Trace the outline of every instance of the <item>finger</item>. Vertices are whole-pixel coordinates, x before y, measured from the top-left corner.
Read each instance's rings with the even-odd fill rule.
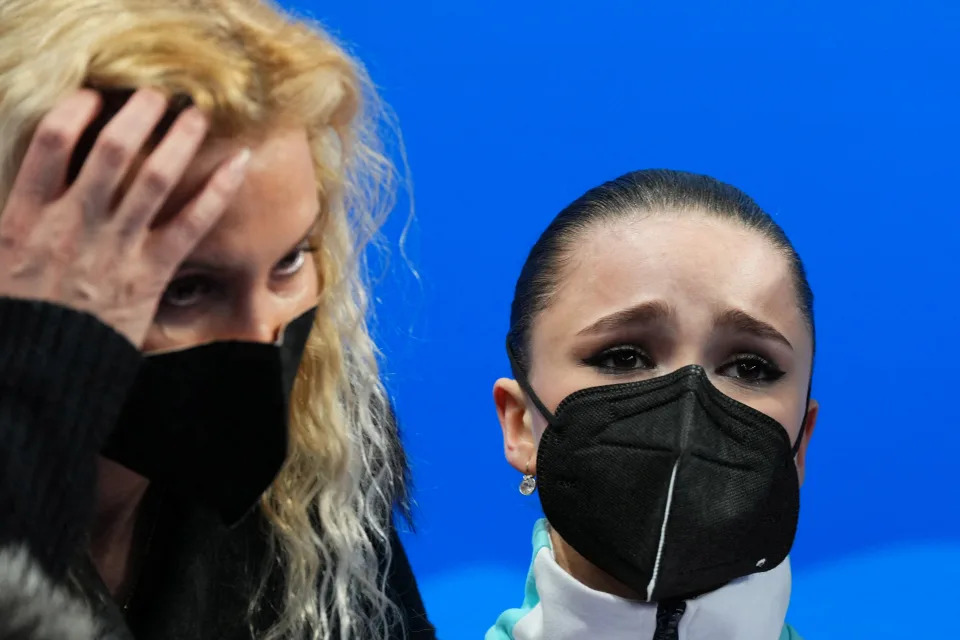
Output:
[[[116,218],[121,242],[125,243],[147,229],[173,189],[180,181],[202,143],[208,128],[206,119],[198,109],[190,108],[180,115],[165,137],[142,166],[117,211]]]
[[[76,180],[69,191],[82,202],[85,212],[91,220],[102,218],[108,213],[115,192],[137,155],[165,112],[167,104],[166,98],[156,90],[142,89],[134,94],[117,114],[103,129],[98,136],[90,155],[84,163]]]
[[[176,215],[159,227],[153,230],[145,245],[145,251],[160,268],[172,273],[220,218],[235,195],[244,178],[250,155],[249,149],[244,149],[217,169],[200,193],[193,199]]]
[[[33,136],[17,175],[8,199],[8,210],[29,211],[26,215],[35,215],[35,209],[56,199],[61,195],[66,174],[72,152],[83,132],[95,118],[101,107],[100,95],[90,90],[81,90],[62,100],[42,119]]]

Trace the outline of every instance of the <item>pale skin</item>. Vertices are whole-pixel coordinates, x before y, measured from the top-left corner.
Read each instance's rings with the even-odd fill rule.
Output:
[[[140,90],[105,128],[73,188],[63,189],[68,153],[99,108],[98,95],[84,90],[68,98],[41,123],[0,222],[0,295],[43,299],[93,313],[145,352],[185,348],[222,339],[273,342],[286,324],[316,304],[320,287],[312,249],[320,208],[314,165],[305,129],[297,127],[267,131],[250,139],[206,140],[207,123],[195,108],[183,113],[155,151],[140,148],[166,108],[166,100],[153,90]],[[118,600],[124,600],[132,585],[133,530],[149,481],[102,457],[99,463],[98,501],[91,536],[91,556],[107,587]]]
[[[804,432],[796,463],[801,485],[804,479],[807,448],[818,414],[818,402],[806,398],[812,363],[812,338],[798,304],[788,263],[781,252],[760,234],[733,223],[704,216],[700,212],[638,214],[592,226],[576,243],[569,265],[560,273],[559,286],[549,306],[535,318],[530,338],[530,384],[546,407],[553,412],[562,399],[578,389],[658,377],[694,363],[703,366],[717,389],[779,421],[793,442]],[[521,473],[536,474],[537,446],[548,423],[513,379],[500,379],[494,385],[494,399],[503,433],[505,457]],[[587,587],[632,599],[642,599],[640,595],[591,564],[551,531],[557,563]]]

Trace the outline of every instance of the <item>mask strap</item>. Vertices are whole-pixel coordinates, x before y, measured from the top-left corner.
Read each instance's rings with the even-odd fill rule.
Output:
[[[797,439],[796,443],[794,443],[792,450],[792,455],[795,459],[798,454],[806,433],[805,426],[809,410],[809,405],[812,392],[812,374],[811,376],[811,380],[808,384],[808,390],[805,408],[805,412],[801,424],[801,431]]]
[[[531,400],[539,411],[551,426],[556,423],[556,417],[545,407],[531,387],[523,370],[520,366],[517,360],[509,338],[506,345],[508,357],[514,377],[524,392]]]
[[[546,408],[530,385],[522,368],[518,362],[510,341],[508,337],[506,347],[508,358],[514,377],[524,392],[531,400],[538,410],[551,425],[557,422],[556,417]],[[806,409],[801,424],[801,431],[791,450],[793,459],[798,455],[805,436],[805,425],[808,412]],[[812,385],[808,385],[807,405],[808,407],[812,389]]]
[[[797,439],[792,448],[792,457],[795,459],[799,453],[802,444],[804,439],[805,431],[804,425],[805,425],[807,413],[805,412],[803,420],[801,427],[801,431]]]

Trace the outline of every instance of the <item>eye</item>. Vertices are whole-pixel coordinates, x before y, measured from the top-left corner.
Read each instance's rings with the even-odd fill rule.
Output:
[[[208,277],[193,275],[175,279],[169,284],[162,297],[161,304],[177,308],[186,308],[196,305],[213,291],[215,285]]]
[[[774,382],[782,377],[785,373],[768,360],[755,354],[739,354],[731,361],[718,369],[718,374],[737,379],[750,384],[761,384]]]
[[[636,347],[624,345],[607,349],[584,361],[589,365],[609,373],[621,373],[652,368],[653,362],[646,353]]]
[[[317,249],[307,243],[304,243],[282,259],[275,267],[275,274],[284,277],[288,277],[293,275],[300,271],[306,262],[306,257],[308,253],[314,253]]]

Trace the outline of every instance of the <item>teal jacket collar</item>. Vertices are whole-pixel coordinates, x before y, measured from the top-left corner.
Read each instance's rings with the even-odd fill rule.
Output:
[[[616,633],[603,627],[613,628],[625,615],[631,618],[631,636],[635,638],[638,631],[642,633],[643,625],[655,625],[655,607],[625,600],[590,590],[569,577],[554,561],[548,527],[546,520],[539,520],[535,526],[533,536],[533,560],[527,576],[523,602],[520,607],[505,611],[488,631],[484,640],[540,640],[548,635],[554,640],[558,629],[572,633],[571,637],[583,637],[584,629],[589,627],[591,635]],[[753,616],[746,620],[731,615],[731,624],[736,625],[730,639],[742,640],[745,634],[765,633],[760,629],[773,629],[774,634],[780,629],[779,640],[802,640],[792,628],[782,623],[789,597],[789,562],[784,566],[751,577],[718,591],[688,603],[689,617],[681,623],[681,633],[688,629],[693,634],[698,622],[713,618],[721,622],[729,606],[723,601],[737,603],[758,598],[769,601],[770,605],[763,608],[768,617],[767,621]],[[541,591],[547,600],[562,598],[564,602],[541,603]],[[716,624],[710,624],[710,639],[716,638]],[[538,589],[538,580],[545,583]],[[698,640],[695,635],[688,640]]]

